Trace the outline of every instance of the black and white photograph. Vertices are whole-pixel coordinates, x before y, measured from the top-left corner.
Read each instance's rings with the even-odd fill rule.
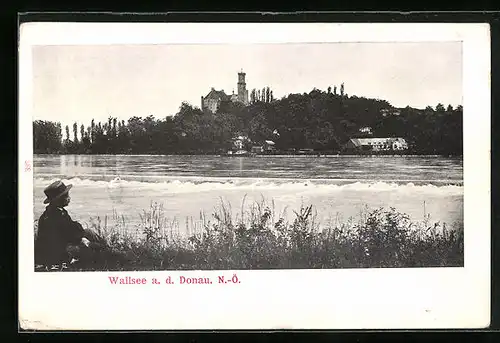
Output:
[[[465,228],[465,198],[464,155],[473,138],[465,138],[466,115],[475,116],[478,122],[488,116],[467,109],[464,39],[411,39],[312,41],[251,41],[247,38],[226,43],[212,42],[105,43],[101,42],[34,44],[30,47],[29,111],[23,121],[31,126],[31,156],[21,158],[23,171],[32,177],[32,211],[30,252],[31,274],[49,273],[64,276],[113,273],[102,277],[110,288],[154,282],[138,276],[142,272],[176,272],[156,282],[189,287],[214,287],[219,283],[240,285],[251,271],[295,271],[430,270],[464,269],[468,246],[464,239],[474,228]],[[476,145],[475,156],[484,156],[484,146]],[[199,274],[216,270],[224,274]],[[29,231],[26,218],[22,230]]]

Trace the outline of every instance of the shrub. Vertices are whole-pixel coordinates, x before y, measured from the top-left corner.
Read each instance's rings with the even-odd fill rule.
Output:
[[[214,212],[211,221],[201,215],[203,229],[188,236],[180,235],[177,221],[168,222],[164,215],[163,207],[155,202],[140,215],[141,223],[134,229],[128,227],[126,219],[113,212],[112,225],[104,217],[104,224],[99,217],[91,220],[90,228],[99,234],[104,243],[99,263],[95,263],[90,269],[97,270],[176,270],[195,269],[199,270],[230,269],[295,269],[342,268],[463,266],[463,225],[457,223],[451,230],[445,224],[411,221],[408,215],[399,212],[394,208],[380,208],[361,214],[357,223],[351,218],[345,221],[320,225],[316,222],[313,206],[301,206],[291,223],[287,222],[284,213],[276,216],[273,202],[270,206],[263,201],[251,204],[247,209],[242,205],[241,212],[234,217],[230,204],[221,202]]]

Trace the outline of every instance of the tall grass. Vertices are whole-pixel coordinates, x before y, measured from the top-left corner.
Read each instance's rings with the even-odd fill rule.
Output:
[[[154,203],[140,215],[141,222],[132,230],[125,218],[114,213],[111,222],[107,218],[91,220],[89,228],[100,235],[104,244],[94,264],[88,269],[99,270],[203,270],[226,269],[265,269],[409,267],[464,266],[464,235],[462,223],[450,228],[438,222],[432,224],[428,215],[422,222],[411,221],[408,215],[399,212],[394,208],[382,208],[361,211],[358,219],[341,220],[338,216],[327,223],[317,223],[313,206],[301,206],[294,214],[293,220],[287,221],[285,211],[276,215],[273,201],[269,205],[263,200],[246,206],[244,198],[238,213],[233,213],[231,205],[221,200],[210,218],[200,212],[201,230],[188,230],[190,235],[180,235],[179,222],[165,218],[162,204]],[[194,223],[186,222],[186,227],[196,227]]]

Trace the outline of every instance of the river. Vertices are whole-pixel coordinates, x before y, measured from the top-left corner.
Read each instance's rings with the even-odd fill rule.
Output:
[[[131,228],[142,221],[140,215],[154,203],[162,205],[165,220],[181,233],[189,233],[200,229],[201,212],[209,219],[217,206],[223,201],[230,205],[233,216],[240,216],[242,204],[245,209],[255,201],[274,205],[273,212],[277,215],[282,214],[291,221],[301,205],[312,205],[317,215],[316,222],[346,221],[350,217],[357,218],[362,212],[379,207],[393,207],[409,215],[414,220],[422,220],[425,214],[431,214],[431,220],[449,223],[463,222],[463,158],[452,158],[421,156],[379,156],[375,157],[363,156],[266,156],[244,157],[196,156],[116,155],[34,155],[34,209],[35,219],[39,217],[45,208],[43,189],[54,180],[61,179],[68,184],[72,184],[71,201],[68,210],[74,219],[89,224],[98,218],[111,222],[115,217],[124,220]]]

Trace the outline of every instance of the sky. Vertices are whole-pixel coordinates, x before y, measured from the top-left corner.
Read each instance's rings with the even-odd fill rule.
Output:
[[[330,43],[237,45],[233,44],[187,45],[178,44],[160,45],[117,45],[33,46],[33,99],[34,119],[57,121],[65,125],[74,123],[89,125],[92,118],[104,122],[110,116],[126,120],[132,116],[164,118],[177,112],[182,102],[186,101],[200,108],[201,97],[206,95],[212,87],[230,94],[237,91],[238,71],[243,70],[246,74],[247,89],[270,87],[275,98],[280,98],[289,94],[309,92],[315,87],[322,90],[344,83],[346,94],[387,100],[396,107],[410,106],[424,109],[428,105],[435,107],[439,103],[455,106],[462,104],[462,44],[458,42],[413,43]]]

